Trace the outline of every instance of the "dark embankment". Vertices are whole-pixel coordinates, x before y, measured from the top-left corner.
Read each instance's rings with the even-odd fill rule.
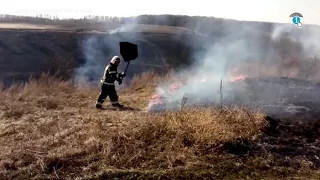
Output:
[[[22,30],[6,30],[0,29],[0,76],[4,81],[6,85],[19,81],[28,79],[31,75],[36,76],[46,71],[54,72],[61,71],[59,72],[68,78],[73,77],[74,69],[86,63],[88,57],[95,61],[97,68],[96,73],[100,73],[108,62],[111,56],[119,54],[119,41],[129,41],[138,44],[139,50],[139,59],[131,63],[128,73],[129,77],[140,72],[153,70],[162,71],[169,67],[177,67],[183,64],[188,64],[192,58],[190,54],[192,51],[186,40],[192,38],[201,41],[200,36],[184,34],[179,35],[159,33],[126,33],[104,34],[88,32],[77,33],[77,32],[42,31],[32,30],[28,31]],[[93,47],[87,47],[86,43],[89,41],[94,41]],[[93,57],[86,53],[86,51],[94,51]],[[86,74],[89,78],[91,74]],[[179,59],[184,60],[180,63]]]

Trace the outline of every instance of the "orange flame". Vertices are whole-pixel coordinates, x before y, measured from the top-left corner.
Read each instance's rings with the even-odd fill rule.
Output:
[[[152,96],[151,99],[152,104],[164,104],[165,103],[161,96],[157,94],[156,94]]]
[[[231,76],[229,79],[229,81],[233,82],[234,81],[244,80],[247,76],[243,75],[239,75],[237,76]]]
[[[171,85],[169,89],[169,91],[173,93],[174,92],[180,88],[181,86],[182,88],[182,84],[180,83],[175,83]]]

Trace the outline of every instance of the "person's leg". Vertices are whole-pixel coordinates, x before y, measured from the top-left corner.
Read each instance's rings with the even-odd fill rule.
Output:
[[[96,104],[96,108],[102,108],[102,104],[103,104],[105,100],[108,95],[109,91],[108,93],[108,89],[107,86],[103,84],[101,87],[101,91],[97,101]]]
[[[118,96],[114,86],[111,88],[110,87],[110,91],[109,98],[111,102],[112,106],[117,107],[122,107],[124,106],[120,104],[118,100]]]

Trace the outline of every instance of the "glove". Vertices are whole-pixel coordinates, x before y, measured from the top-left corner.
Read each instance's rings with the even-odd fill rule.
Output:
[[[122,80],[120,78],[118,81],[119,85],[123,84],[122,83]]]
[[[119,74],[120,77],[125,77],[126,75],[126,73],[122,72],[120,73]]]

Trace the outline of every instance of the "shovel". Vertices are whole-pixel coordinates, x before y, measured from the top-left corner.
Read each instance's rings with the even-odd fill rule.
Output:
[[[124,72],[125,74],[129,66],[130,62],[130,61],[135,60],[138,56],[138,49],[137,45],[129,42],[121,42],[119,43],[120,47],[120,53],[124,61],[127,62],[127,65]]]

